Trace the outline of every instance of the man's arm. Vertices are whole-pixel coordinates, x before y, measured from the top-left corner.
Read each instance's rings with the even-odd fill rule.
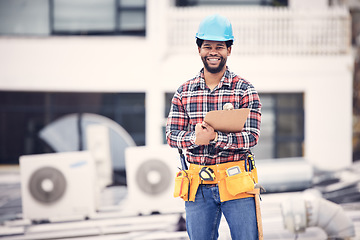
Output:
[[[168,143],[171,147],[176,148],[189,149],[197,147],[195,143],[195,132],[189,128],[189,118],[181,102],[179,92],[176,92],[172,100],[172,103],[169,115],[167,120],[166,131],[166,138]]]
[[[258,94],[255,89],[251,85],[245,92],[240,105],[243,108],[249,108],[250,112],[249,116],[245,123],[244,127],[242,131],[237,133],[230,133],[218,132],[217,139],[216,141],[213,141],[216,147],[224,149],[247,149],[252,147],[256,145],[258,141],[260,133],[261,115],[261,105],[260,100]]]

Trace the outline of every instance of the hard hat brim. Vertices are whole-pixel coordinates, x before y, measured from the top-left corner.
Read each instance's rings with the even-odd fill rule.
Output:
[[[232,37],[227,38],[223,37],[215,36],[200,36],[196,35],[195,37],[203,40],[214,41],[227,41],[234,40],[234,38]]]

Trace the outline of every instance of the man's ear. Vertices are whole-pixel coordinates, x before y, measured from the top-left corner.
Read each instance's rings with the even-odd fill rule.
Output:
[[[231,46],[227,48],[227,53],[228,51],[227,56],[229,56],[231,55],[232,47],[232,46]]]
[[[200,56],[200,54],[201,48],[199,47],[198,46],[198,52]]]

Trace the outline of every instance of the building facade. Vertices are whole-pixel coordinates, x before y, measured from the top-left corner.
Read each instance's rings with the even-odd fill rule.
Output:
[[[164,143],[164,127],[172,95],[179,85],[194,76],[202,67],[194,37],[199,23],[204,16],[215,13],[227,16],[233,24],[235,39],[232,53],[228,61],[229,68],[252,83],[259,92],[263,107],[262,129],[259,144],[254,150],[257,159],[303,157],[318,169],[325,170],[341,169],[352,164],[352,97],[353,59],[351,51],[351,19],[347,8],[318,3],[315,8],[281,1],[220,1],[200,0],[196,1],[140,0],[135,1],[115,0],[86,2],[76,1],[42,0],[34,1],[4,1],[0,2],[0,115],[0,164],[17,163],[19,155],[52,151],[36,137],[38,130],[65,114],[77,112],[91,112],[106,116],[116,121],[128,131],[138,145],[158,145]]]

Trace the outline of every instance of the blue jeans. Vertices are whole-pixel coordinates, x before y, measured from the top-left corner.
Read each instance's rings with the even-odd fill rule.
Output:
[[[191,240],[213,240],[217,239],[219,235],[218,231],[222,214],[223,213],[230,229],[231,236],[233,240],[258,240],[258,234],[256,217],[255,202],[254,198],[245,198],[223,202],[220,202],[219,191],[217,186],[208,186],[200,185],[197,192],[196,197],[194,202],[185,201],[186,219],[186,225],[188,234]]]

